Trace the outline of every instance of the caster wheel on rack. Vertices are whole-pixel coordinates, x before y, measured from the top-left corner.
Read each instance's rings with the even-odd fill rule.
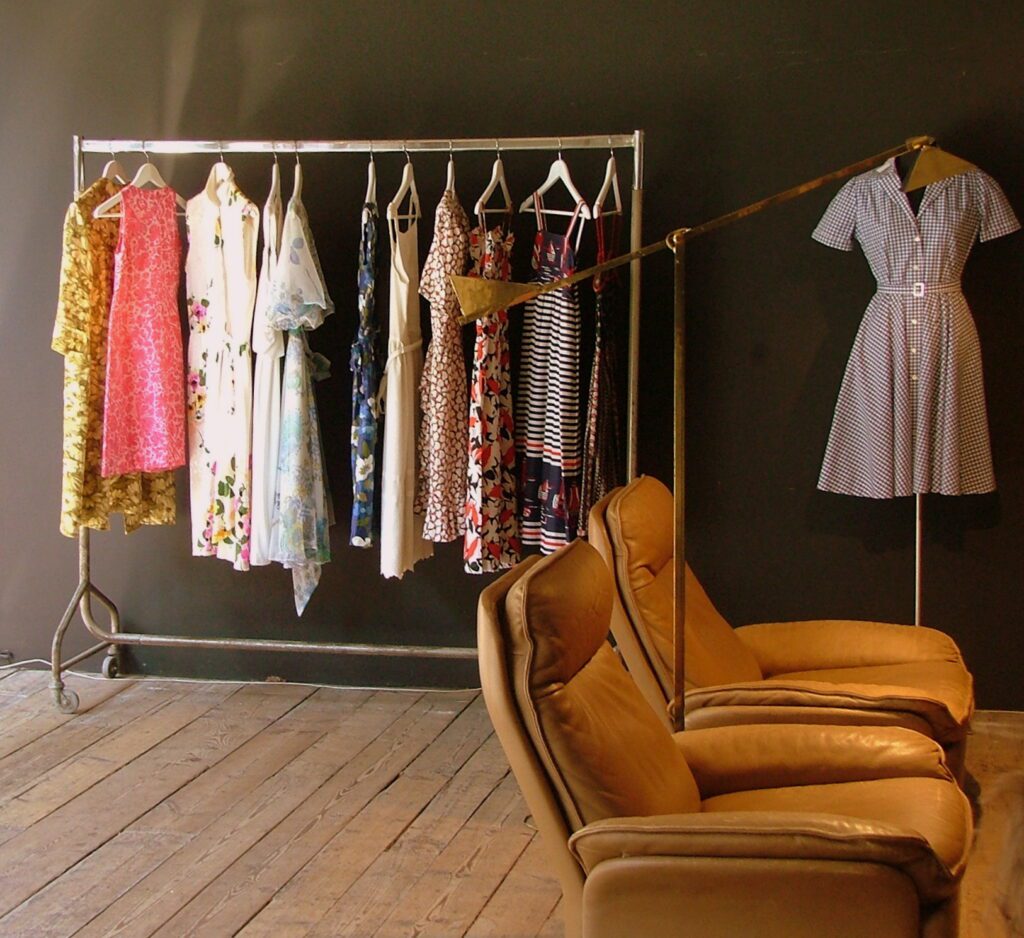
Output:
[[[77,712],[79,705],[79,697],[74,690],[68,688],[64,688],[59,690],[55,691],[55,703],[59,711],[66,714],[71,714]]]
[[[114,656],[108,656],[103,659],[101,670],[104,677],[108,679],[112,679],[119,676],[119,670],[117,658]]]

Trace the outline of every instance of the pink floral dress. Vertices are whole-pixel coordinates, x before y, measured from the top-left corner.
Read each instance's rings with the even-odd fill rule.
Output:
[[[516,460],[510,369],[510,354],[507,334],[508,314],[505,309],[477,320],[470,389],[468,482],[465,508],[466,530],[464,544],[465,570],[470,573],[492,572],[513,566],[519,561],[521,549],[518,527],[515,472]],[[499,225],[488,231],[482,223],[470,232],[471,276],[494,280],[510,280],[514,235]]]
[[[145,190],[129,185],[122,190],[120,234],[115,256],[114,287],[110,314],[101,471],[103,476],[169,470],[185,464],[185,390],[182,337],[178,306],[180,270],[180,249],[175,192],[169,187]]]

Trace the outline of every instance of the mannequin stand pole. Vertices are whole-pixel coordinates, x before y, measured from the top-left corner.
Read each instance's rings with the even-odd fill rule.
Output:
[[[914,606],[914,626],[921,626],[922,571],[922,542],[923,524],[922,517],[923,501],[921,493],[916,493],[915,498],[915,583]]]

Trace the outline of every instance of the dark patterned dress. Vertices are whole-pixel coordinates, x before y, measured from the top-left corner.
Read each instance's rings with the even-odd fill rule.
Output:
[[[525,304],[516,426],[517,449],[520,459],[521,536],[523,544],[538,545],[543,553],[550,553],[576,538],[579,512],[580,453],[579,396],[580,314],[576,284],[538,296]],[[582,203],[578,204],[564,236],[544,230],[539,196],[534,195],[538,211],[538,230],[535,240],[532,261],[536,273],[535,282],[548,283],[571,274],[576,269],[572,237]]]
[[[507,334],[508,312],[501,310],[477,320],[470,389],[468,482],[465,507],[466,531],[464,545],[465,570],[470,573],[492,572],[514,566],[520,558],[515,473],[516,459],[510,369],[510,354]],[[509,280],[511,276],[511,255],[515,236],[500,225],[488,230],[482,222],[470,232],[471,276],[494,280]]]
[[[931,492],[952,495],[990,492],[995,488],[988,432],[980,349],[976,328],[960,284],[962,270],[975,240],[986,241],[1018,230],[1019,223],[997,183],[977,168],[927,186],[916,215],[902,189],[893,159],[851,180],[838,192],[813,233],[814,239],[836,249],[851,250],[856,237],[877,280],[877,290],[863,317],[843,379],[818,484],[821,490],[871,498],[888,498]]]
[[[376,205],[367,203],[363,208],[362,232],[359,252],[358,293],[359,325],[351,349],[350,365],[353,377],[352,394],[351,460],[353,494],[350,543],[358,547],[370,547],[373,542],[373,521],[375,458],[380,412],[378,397],[381,374],[379,347],[379,325],[375,309],[376,255],[378,214]]]
[[[583,474],[579,528],[580,537],[585,535],[590,509],[610,491],[624,482],[624,463],[622,442],[620,354],[619,350],[622,314],[621,303],[621,282],[617,268],[595,275],[593,282],[596,297],[595,314],[595,343],[588,395],[588,408],[584,439]],[[595,221],[597,240],[597,264],[616,256],[621,215],[607,217],[599,214]]]

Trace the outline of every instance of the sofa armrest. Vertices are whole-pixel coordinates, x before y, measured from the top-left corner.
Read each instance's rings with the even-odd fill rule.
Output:
[[[897,727],[822,726],[793,724],[727,726],[676,733],[674,739],[693,773],[702,799],[738,791],[805,785],[816,785],[902,777],[953,778],[945,763],[944,753],[940,745],[918,733]]]
[[[879,665],[938,660],[964,664],[956,643],[945,633],[929,628],[868,621],[837,620],[760,623],[738,627],[735,634],[752,652],[766,677],[791,672],[837,668],[869,667]]]
[[[811,813],[766,811],[762,812],[707,812],[688,814],[608,819],[588,825],[571,835],[569,847],[588,875],[602,862],[623,857],[660,856],[855,861],[893,866],[912,878],[921,894],[935,901],[953,894],[965,863],[951,870],[938,858],[926,839],[914,830],[838,815]]]
[[[818,681],[781,679],[750,683],[739,683],[700,688],[687,691],[684,703],[686,714],[708,707],[804,707],[891,711],[898,710],[917,715],[931,726],[933,737],[942,743],[962,739],[971,714],[971,700],[967,697],[949,704],[916,688],[879,684],[837,684]]]

